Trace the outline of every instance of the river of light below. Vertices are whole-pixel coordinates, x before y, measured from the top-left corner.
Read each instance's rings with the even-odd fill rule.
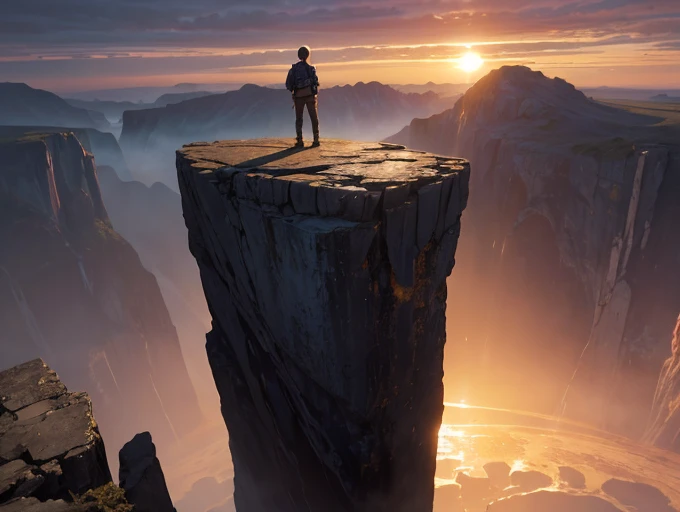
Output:
[[[680,455],[637,444],[629,440],[592,429],[584,425],[558,420],[552,417],[504,410],[473,407],[460,404],[447,404],[439,437],[436,487],[441,488],[454,482],[458,473],[463,472],[472,477],[486,477],[483,465],[492,462],[505,462],[515,471],[538,471],[550,477],[554,483],[547,490],[596,495],[606,499],[622,509],[644,511],[639,508],[627,508],[601,490],[604,483],[612,478],[652,485],[667,496],[672,507],[663,510],[680,509]],[[576,469],[586,477],[586,487],[578,491],[568,490],[559,477],[559,468],[565,466]],[[501,495],[491,496],[479,502],[449,509],[473,512],[486,510],[488,503],[512,493],[507,491]]]

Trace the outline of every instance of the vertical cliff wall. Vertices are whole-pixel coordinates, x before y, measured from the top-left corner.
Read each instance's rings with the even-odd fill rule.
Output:
[[[235,471],[235,500],[238,511],[426,511],[432,508],[437,436],[443,409],[443,352],[445,337],[446,278],[453,268],[462,212],[467,204],[469,171],[466,161],[406,151],[402,147],[328,141],[319,149],[300,151],[289,150],[287,141],[261,140],[188,145],[177,154],[178,175],[191,251],[197,259],[214,324],[206,347],[229,431]]]
[[[0,144],[0,324],[0,365],[5,368],[36,357],[47,358],[69,386],[87,391],[93,398],[100,423],[111,445],[120,445],[140,430],[152,430],[158,439],[171,440],[192,428],[201,420],[196,398],[187,374],[175,331],[153,275],[144,269],[134,249],[112,229],[101,197],[93,157],[85,152],[73,134],[33,134]]]

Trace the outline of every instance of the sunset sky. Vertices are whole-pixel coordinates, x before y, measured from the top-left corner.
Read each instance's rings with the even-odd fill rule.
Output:
[[[387,83],[470,82],[502,64],[524,64],[583,86],[680,87],[680,0],[423,0],[251,0],[245,3],[228,0],[3,0],[0,10],[0,81],[21,81],[37,87],[63,92],[122,87],[169,85],[181,82],[249,82],[268,84],[282,81],[299,45],[308,43],[313,49],[313,60],[325,85],[377,80]],[[486,61],[474,74],[461,71],[456,62],[470,48]]]

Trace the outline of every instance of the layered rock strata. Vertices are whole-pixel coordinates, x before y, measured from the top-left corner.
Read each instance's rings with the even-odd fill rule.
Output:
[[[178,175],[191,251],[197,259],[214,326],[208,335],[207,350],[229,432],[235,472],[235,501],[238,511],[424,511],[432,509],[437,437],[443,410],[442,362],[445,339],[446,278],[453,268],[461,215],[468,198],[469,165],[466,161],[409,151],[400,146],[328,141],[319,149],[294,151],[285,140],[258,140],[191,144],[177,154]]]
[[[71,492],[76,495],[101,486],[111,481],[104,444],[93,416],[90,398],[84,393],[69,393],[56,374],[45,365],[42,360],[37,359],[0,373],[0,504],[18,499],[32,497],[40,501],[51,499],[71,499]]]
[[[183,359],[176,333],[155,277],[143,267],[135,250],[112,228],[101,196],[94,159],[87,153],[73,134],[32,134],[0,143],[0,329],[0,370],[37,357],[47,359],[68,386],[88,392],[93,399],[101,427],[111,445],[120,446],[141,430],[152,430],[158,439],[171,441],[192,429],[202,418]]]

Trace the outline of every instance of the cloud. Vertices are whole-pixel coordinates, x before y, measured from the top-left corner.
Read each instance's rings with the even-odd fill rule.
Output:
[[[94,48],[112,45],[130,48],[188,46],[260,47],[265,48],[277,42],[285,46],[301,35],[315,39],[318,45],[350,43],[356,38],[363,44],[387,44],[403,36],[414,42],[419,36],[425,43],[465,37],[576,31],[610,34],[640,31],[644,34],[660,29],[659,38],[679,25],[680,5],[676,0],[658,0],[651,2],[636,0],[575,0],[566,2],[555,0],[432,0],[421,2],[398,0],[252,0],[247,3],[231,1],[203,0],[188,2],[177,0],[110,0],[105,2],[88,0],[28,0],[21,2],[5,2],[0,20],[0,48],[21,43],[29,52],[40,51],[52,45]]]
[[[316,62],[333,63],[385,60],[446,60],[457,56],[456,44],[473,43],[487,58],[503,60],[540,57],[546,51],[555,56],[595,56],[604,52],[602,48],[645,46],[656,52],[678,55],[680,35],[680,2],[673,0],[425,0],[252,0],[246,2],[229,0],[59,0],[27,0],[4,3],[0,9],[0,75],[13,78],[100,74],[104,76],[139,76],[144,73],[169,74],[174,71],[201,72],[238,70],[243,67],[284,65],[295,59],[293,50],[303,43],[313,46]],[[57,64],[51,58],[67,59]],[[88,56],[109,57],[89,60]],[[393,49],[397,45],[409,48]]]

